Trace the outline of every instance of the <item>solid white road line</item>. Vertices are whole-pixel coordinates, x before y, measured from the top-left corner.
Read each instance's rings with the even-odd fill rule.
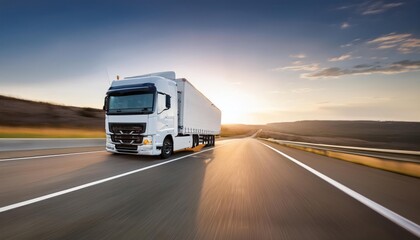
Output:
[[[10,158],[4,159],[0,159],[0,162],[12,161],[25,160],[31,159],[46,158],[57,157],[66,156],[75,155],[88,154],[92,153],[105,152],[104,150],[99,150],[101,151],[90,151],[86,152],[68,153],[60,154],[48,155],[34,156],[28,157]]]
[[[6,206],[0,208],[0,213],[4,212],[24,206],[52,198],[69,193],[93,186],[116,179],[120,178],[139,172],[143,171],[163,165],[173,162],[195,155],[199,154],[219,148],[227,145],[227,143],[220,146],[216,147],[200,151],[200,152],[190,154],[170,160],[152,165],[124,173],[114,176],[99,180],[78,186],[67,189],[39,197],[32,199],[20,202]]]
[[[323,174],[308,166],[304,164],[292,157],[264,143],[260,142],[262,144],[283,156],[293,162],[312,173],[345,193],[378,213],[401,227],[414,234],[415,236],[420,237],[420,226],[417,224],[390,210],[375,202],[360,194],[338,182]]]

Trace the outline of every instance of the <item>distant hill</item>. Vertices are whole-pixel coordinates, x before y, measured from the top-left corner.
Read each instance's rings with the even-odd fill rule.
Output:
[[[0,126],[38,127],[73,128],[77,128],[95,130],[104,130],[104,113],[101,109],[85,108],[56,105],[48,103],[26,100],[3,96],[0,95]]]
[[[420,150],[420,122],[375,121],[300,121],[296,122],[272,123],[266,125],[263,129],[264,131],[260,133],[259,137],[271,137],[285,140],[344,145],[360,146],[365,147],[395,148]]]
[[[221,136],[224,137],[243,137],[250,136],[255,133],[260,129],[261,129],[266,125],[256,125],[236,124],[223,124],[221,128]]]

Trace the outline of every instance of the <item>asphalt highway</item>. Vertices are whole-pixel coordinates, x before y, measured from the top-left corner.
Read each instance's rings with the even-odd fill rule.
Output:
[[[76,150],[61,152],[33,152],[0,154],[0,239],[418,239],[420,218],[420,179],[350,163],[250,138],[218,141],[215,148],[207,147],[198,152],[186,151],[176,153],[169,159],[162,160],[158,158],[111,154],[100,149]]]

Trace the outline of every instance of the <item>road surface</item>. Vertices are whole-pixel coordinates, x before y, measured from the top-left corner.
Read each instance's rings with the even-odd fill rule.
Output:
[[[0,154],[0,208],[0,239],[418,239],[415,234],[420,222],[420,179],[375,169],[249,138],[233,140],[218,141],[215,148],[205,148],[199,152],[179,152],[169,159],[163,160],[157,158],[110,154],[99,149],[83,153],[68,153],[28,158],[17,152],[17,158]],[[397,218],[393,220],[389,217],[390,212],[396,214]],[[344,185],[350,191],[346,193],[340,188]],[[371,209],[379,206],[379,210]]]

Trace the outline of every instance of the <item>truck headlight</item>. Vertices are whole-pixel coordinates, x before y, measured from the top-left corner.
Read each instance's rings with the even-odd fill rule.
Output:
[[[153,143],[153,139],[152,136],[145,136],[143,139],[143,144],[146,145],[151,145]]]

